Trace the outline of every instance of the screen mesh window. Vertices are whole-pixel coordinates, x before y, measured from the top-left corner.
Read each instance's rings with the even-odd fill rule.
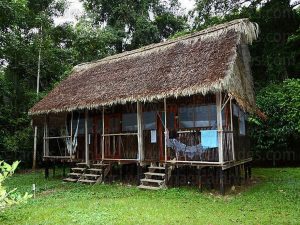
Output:
[[[143,129],[146,130],[152,130],[156,129],[156,112],[152,111],[148,112],[144,112],[143,115]]]
[[[246,131],[245,118],[245,113],[241,110],[240,109],[239,116],[239,131],[240,135],[246,135]]]
[[[137,114],[135,113],[126,113],[128,114],[123,114],[122,117],[122,131],[137,131]]]
[[[185,128],[204,127],[208,127],[214,130],[217,126],[217,120],[216,105],[204,105],[202,106],[198,106],[180,107],[179,110],[179,114],[180,128]]]

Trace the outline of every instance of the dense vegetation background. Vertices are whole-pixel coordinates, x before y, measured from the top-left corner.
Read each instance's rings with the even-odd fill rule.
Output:
[[[27,113],[29,108],[49,91],[60,81],[66,77],[74,65],[83,62],[99,59],[109,55],[137,48],[205,28],[212,25],[238,18],[248,17],[251,21],[259,23],[261,32],[258,39],[250,49],[252,57],[252,70],[254,78],[258,105],[268,118],[265,122],[255,116],[249,117],[253,151],[257,159],[262,160],[278,161],[299,159],[300,127],[300,10],[288,0],[271,0],[267,1],[255,0],[238,1],[234,0],[197,0],[194,9],[186,15],[177,0],[137,0],[83,0],[86,14],[81,17],[76,25],[70,24],[55,25],[53,18],[62,14],[67,6],[66,1],[48,0],[0,0],[0,157],[9,160],[21,159],[30,165],[32,156],[33,142],[33,133]],[[36,96],[36,86],[39,51],[41,55],[41,65],[40,94]]]

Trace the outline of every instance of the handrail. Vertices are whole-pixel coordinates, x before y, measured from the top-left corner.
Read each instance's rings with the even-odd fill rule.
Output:
[[[71,138],[71,136],[59,136],[57,137],[44,137],[44,139],[58,139],[67,138]]]
[[[138,133],[118,133],[114,134],[105,134],[101,135],[105,137],[106,136],[127,136],[134,135],[138,135]]]

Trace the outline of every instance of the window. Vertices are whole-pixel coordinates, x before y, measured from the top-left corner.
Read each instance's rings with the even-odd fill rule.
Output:
[[[179,117],[180,125],[179,123],[180,128],[190,128],[194,127],[194,107],[180,107],[179,110]]]
[[[239,116],[239,131],[240,135],[246,135],[245,119],[245,113],[241,110],[240,109]]]
[[[109,120],[109,133],[113,133],[120,132],[120,121],[119,117],[111,117]]]
[[[210,127],[213,129],[217,127],[217,120],[216,105],[201,105],[203,106],[183,107],[179,108],[179,113],[180,127],[183,128],[204,127]]]
[[[242,135],[246,135],[246,122],[245,122],[247,118],[247,114],[242,110],[241,110],[239,106],[235,104],[233,104],[233,116],[237,117],[238,118],[239,134]]]
[[[211,106],[198,106],[200,107],[195,107],[195,127],[206,127],[210,126],[209,115],[209,107]]]
[[[128,114],[123,114],[122,117],[122,131],[137,131],[137,114],[135,113],[126,113]]]
[[[146,130],[152,130],[156,129],[156,112],[152,111],[148,112],[143,112],[143,129]]]

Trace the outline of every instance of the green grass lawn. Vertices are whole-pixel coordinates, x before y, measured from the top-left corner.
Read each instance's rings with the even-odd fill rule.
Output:
[[[88,186],[80,184],[63,183],[59,177],[45,180],[42,173],[15,174],[4,184],[9,188],[17,187],[20,192],[31,191],[33,182],[37,185],[38,191],[36,199],[30,199],[27,203],[11,207],[0,213],[0,224],[7,224],[300,224],[300,168],[278,168],[276,169],[253,169],[253,175],[258,182],[239,193],[233,193],[224,197],[207,191],[200,193],[195,188],[175,188],[153,192],[138,190],[135,186],[101,185]]]

